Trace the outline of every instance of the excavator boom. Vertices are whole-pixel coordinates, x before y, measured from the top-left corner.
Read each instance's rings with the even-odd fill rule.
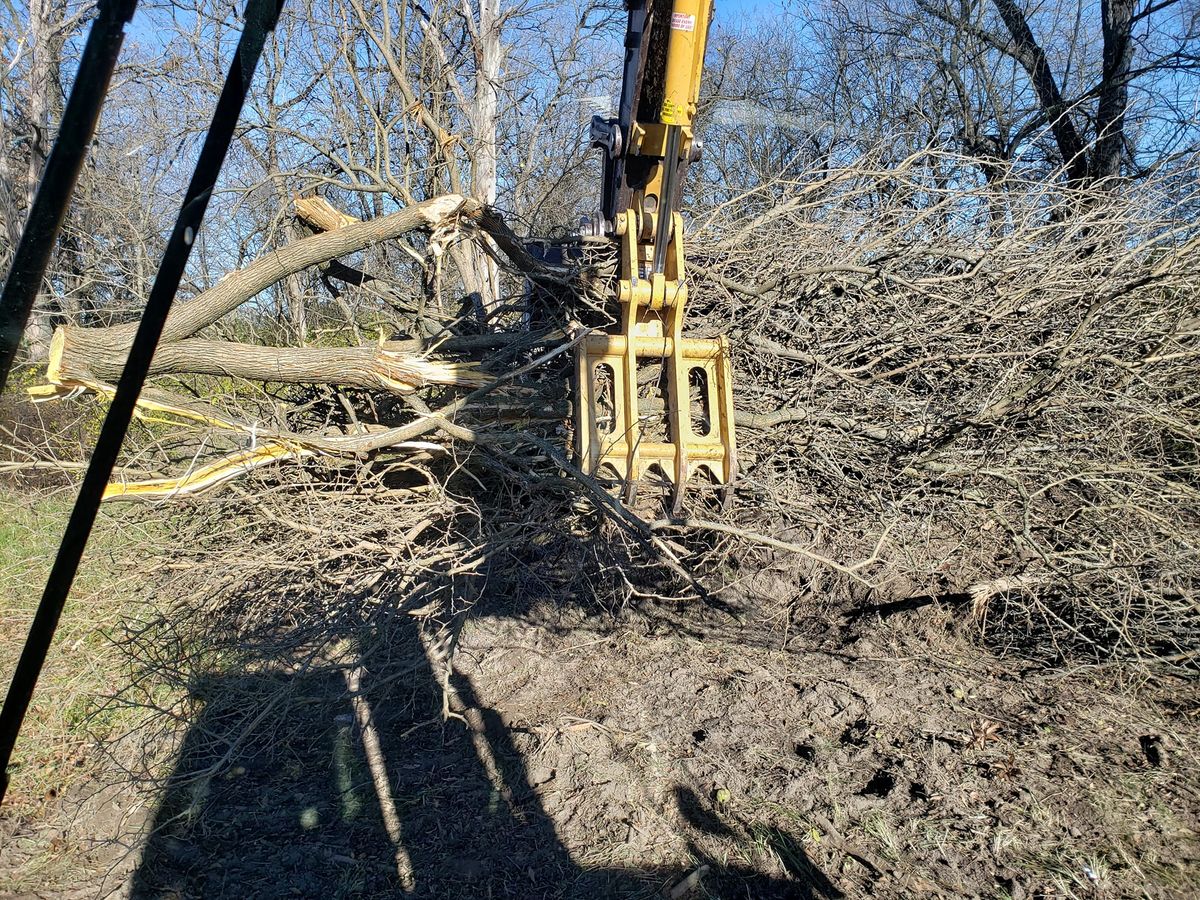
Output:
[[[619,243],[620,265],[616,292],[621,308],[619,333],[590,335],[577,352],[578,411],[576,425],[577,454],[584,470],[596,475],[609,466],[625,486],[625,501],[633,503],[638,482],[652,468],[658,468],[674,486],[673,512],[680,513],[688,479],[702,469],[724,488],[726,503],[737,470],[729,347],[725,336],[704,340],[684,338],[682,328],[688,296],[680,203],[686,166],[699,157],[700,145],[692,130],[713,0],[629,0],[621,99],[616,119],[593,118],[591,138],[606,154],[599,229]],[[660,398],[644,398],[639,393],[639,364],[662,367]],[[651,399],[666,409],[667,439],[652,439],[642,407]],[[610,410],[601,410],[599,400],[605,385],[611,385]]]

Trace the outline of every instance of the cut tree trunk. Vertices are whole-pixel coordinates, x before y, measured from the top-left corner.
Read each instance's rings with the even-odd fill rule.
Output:
[[[180,476],[111,486],[105,496],[148,499],[198,493],[262,465],[320,454],[355,454],[384,449],[412,448],[407,443],[439,428],[457,439],[475,439],[470,428],[450,421],[472,401],[505,381],[483,374],[476,363],[432,360],[420,341],[387,341],[344,348],[280,348],[198,338],[194,335],[268,288],[306,268],[331,263],[337,258],[421,228],[430,228],[429,253],[441,254],[465,225],[478,232],[497,235],[497,240],[532,277],[556,277],[552,271],[535,263],[493,210],[458,194],[438,198],[365,223],[338,211],[321,198],[297,198],[297,216],[319,232],[268,253],[171,312],[149,374],[228,376],[263,382],[320,384],[408,393],[430,384],[458,385],[477,389],[432,412],[410,399],[423,414],[405,425],[340,436],[283,433],[243,422],[150,387],[137,400],[140,411],[249,436],[252,444]],[[82,388],[109,397],[124,367],[137,326],[126,324],[101,328],[62,327],[53,334],[46,375],[49,384],[30,389],[40,400],[61,397]],[[491,342],[503,339],[498,334],[446,339],[437,345],[446,351],[455,343]]]
[[[149,375],[190,374],[238,377],[256,381],[311,384],[331,384],[368,389],[384,389],[404,393],[432,384],[450,384],[478,387],[489,381],[473,364],[429,360],[411,351],[411,342],[386,342],[346,348],[279,348],[201,339],[188,339],[160,345],[153,359]],[[129,345],[113,341],[110,329],[70,328],[57,331],[50,354],[48,377],[60,385],[86,385],[92,382],[115,382],[121,375]]]
[[[451,228],[460,217],[479,216],[480,204],[457,195],[447,195],[365,223],[360,221],[302,239],[258,258],[190,301],[176,306],[168,317],[151,374],[180,373],[223,374],[277,381],[336,383],[407,390],[428,382],[476,384],[468,370],[458,371],[400,354],[397,348],[374,346],[339,349],[273,348],[222,342],[186,340],[272,285],[304,269],[423,228]],[[49,380],[59,384],[105,382],[119,377],[137,328],[136,323],[100,328],[65,326],[56,332],[47,373]]]

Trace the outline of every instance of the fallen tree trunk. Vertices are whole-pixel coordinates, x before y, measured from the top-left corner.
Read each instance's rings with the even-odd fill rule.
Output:
[[[154,356],[149,375],[190,374],[236,377],[259,381],[307,384],[329,384],[406,393],[433,383],[479,387],[487,381],[474,364],[428,360],[413,352],[412,342],[386,342],[342,348],[307,348],[271,347],[202,339],[189,339],[161,345]],[[64,387],[87,384],[94,381],[111,382],[119,378],[128,352],[128,344],[114,340],[111,329],[68,328],[57,331],[51,347],[47,373],[51,381]]]
[[[420,229],[431,230],[425,252],[437,258],[465,227],[499,235],[521,270],[555,274],[531,259],[495,212],[459,195],[447,195],[365,223],[341,212],[321,198],[296,198],[296,215],[317,233],[266,254],[174,310],[169,317],[148,374],[227,376],[261,382],[332,385],[407,394],[429,385],[457,385],[475,390],[435,411],[411,397],[416,419],[393,427],[357,423],[351,434],[296,434],[283,424],[244,418],[149,387],[138,400],[138,414],[159,421],[201,423],[225,434],[248,437],[251,444],[178,476],[110,486],[108,497],[158,498],[200,492],[264,464],[322,455],[355,455],[385,449],[413,449],[412,440],[439,429],[461,439],[475,440],[471,428],[449,421],[473,399],[507,381],[484,374],[476,363],[429,359],[430,347],[420,340],[385,341],[348,347],[272,347],[194,337],[197,333],[278,282],[309,267],[333,264],[337,258]],[[36,399],[51,399],[83,390],[110,397],[125,364],[138,325],[133,323],[101,328],[61,327],[54,333],[46,375],[49,383],[29,391]],[[448,336],[434,346],[446,352],[505,342],[499,335]],[[555,339],[548,333],[526,341],[531,344]]]
[[[461,217],[479,215],[480,204],[457,195],[446,195],[367,222],[358,222],[307,237],[260,257],[246,267],[224,277],[216,286],[175,307],[166,321],[158,353],[163,359],[174,358],[175,365],[161,364],[152,373],[199,371],[181,366],[203,362],[203,357],[189,348],[178,349],[178,343],[225,316],[287,276],[378,243],[393,240],[421,228],[452,229]],[[120,373],[137,329],[136,322],[103,328],[62,327],[56,338],[57,355],[52,359],[46,376],[54,383],[101,381]],[[300,349],[291,352],[298,355],[270,360],[267,348],[229,343],[221,349],[221,364],[250,371],[276,369],[294,376],[277,380],[305,380],[304,373],[321,374],[334,359],[320,356],[331,351]],[[358,348],[359,354],[351,356],[357,366],[370,368],[368,348]],[[218,368],[209,374],[237,374],[229,368]],[[314,379],[323,382],[330,380],[328,376]]]
[[[307,237],[260,257],[244,268],[229,274],[215,286],[194,299],[175,308],[167,320],[161,340],[165,344],[184,339],[231,312],[245,302],[289,275],[378,243],[396,239],[421,228],[440,229],[453,228],[459,217],[479,214],[479,203],[456,195],[446,195],[373,220],[362,222]],[[115,338],[131,341],[136,329],[136,323],[106,329]]]
[[[522,271],[529,272],[538,267],[495,212],[459,195],[446,195],[367,222],[342,213],[321,198],[296,198],[295,206],[298,217],[319,232],[267,254],[222,279],[217,285],[175,308],[168,319],[149,374],[193,374],[240,377],[252,380],[292,383],[323,384],[407,392],[435,383],[478,387],[486,381],[472,364],[439,362],[425,359],[411,342],[389,342],[345,348],[283,348],[197,339],[191,336],[290,275],[422,228],[432,229],[431,248],[435,254],[462,222],[499,236],[498,241]],[[104,328],[62,327],[54,335],[47,372],[48,381],[64,390],[116,380],[123,369],[137,326],[131,323]]]
[[[474,366],[426,360],[404,343],[382,343],[348,348],[279,348],[190,338],[196,332],[213,323],[277,282],[302,270],[425,227],[443,231],[455,227],[460,218],[480,215],[479,203],[449,194],[368,222],[356,220],[313,198],[296,200],[299,216],[325,230],[261,257],[192,300],[175,307],[168,319],[149,374],[201,374],[290,383],[317,383],[406,392],[431,384],[456,384],[475,387],[485,382]],[[104,328],[61,327],[54,335],[47,372],[48,381],[64,391],[116,380],[123,369],[137,326],[132,323]]]

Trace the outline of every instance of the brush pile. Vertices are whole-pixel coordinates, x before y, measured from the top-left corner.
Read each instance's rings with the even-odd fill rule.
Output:
[[[377,345],[452,374],[403,384],[262,382],[175,371],[158,380],[176,427],[149,422],[128,454],[128,470],[160,475],[144,493],[167,501],[175,536],[161,570],[181,606],[149,626],[144,649],[178,660],[185,647],[229,657],[311,658],[357,630],[396,615],[427,617],[450,636],[457,616],[484,594],[513,612],[548,603],[618,608],[631,603],[697,598],[752,607],[772,621],[829,607],[859,611],[935,601],[958,608],[991,644],[1046,662],[1126,660],[1194,667],[1200,626],[1200,239],[1192,223],[1197,184],[1162,180],[1082,194],[1012,178],[972,184],[938,174],[962,169],[952,157],[926,154],[886,165],[873,157],[694,208],[689,241],[690,335],[732,338],[741,475],[728,513],[701,487],[691,489],[689,518],[672,521],[652,484],[630,510],[570,462],[569,351],[588,327],[606,327],[617,311],[602,299],[612,260],[603,250],[560,266],[540,264],[509,243],[502,227],[441,210],[423,244],[425,273],[413,287],[376,269],[341,289],[386,297],[394,341]],[[511,302],[483,317],[448,315],[443,304],[452,291],[441,250],[456,240],[488,240],[511,252]],[[217,460],[224,478],[187,480]],[[188,417],[185,388],[206,412]],[[78,379],[57,388],[104,390]]]

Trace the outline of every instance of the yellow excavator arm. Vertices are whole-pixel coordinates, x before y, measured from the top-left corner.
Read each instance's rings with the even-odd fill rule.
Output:
[[[701,340],[684,338],[682,328],[688,296],[680,199],[686,166],[699,157],[700,144],[693,131],[708,30],[713,8],[711,0],[629,0],[625,63],[618,118],[592,120],[592,141],[605,151],[605,181],[598,227],[619,242],[620,262],[617,298],[621,306],[620,333],[590,335],[577,353],[577,453],[584,470],[597,475],[607,466],[624,482],[626,503],[633,503],[638,482],[654,466],[674,485],[673,512],[680,512],[689,477],[703,469],[725,488],[726,502],[737,470],[730,359],[727,338]],[[665,385],[661,398],[667,421],[666,441],[650,439],[639,393],[639,359],[662,366]],[[608,411],[599,410],[599,393],[607,382],[613,387]]]

